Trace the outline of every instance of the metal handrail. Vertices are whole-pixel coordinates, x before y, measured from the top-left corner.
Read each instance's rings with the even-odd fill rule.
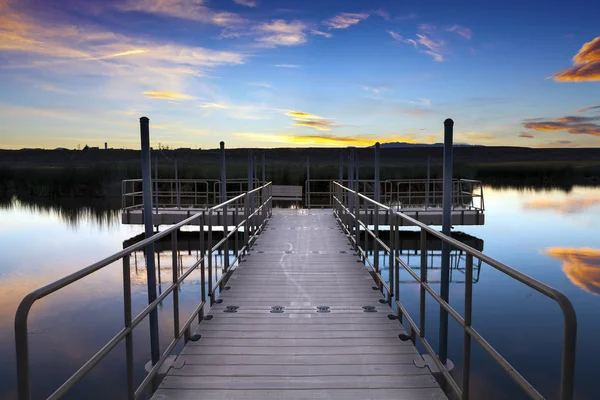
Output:
[[[442,179],[422,179],[398,179],[381,181],[380,184],[383,189],[380,195],[383,204],[400,204],[402,199],[408,199],[407,205],[423,206],[427,209],[432,206],[441,206],[441,199],[442,191],[435,189],[443,183]],[[484,212],[483,187],[482,182],[477,180],[453,178],[453,205],[463,207],[480,212]],[[333,198],[335,191],[334,182],[340,182],[334,179],[309,179],[304,182],[304,202],[312,207],[332,207],[336,204]],[[376,181],[371,179],[358,180],[359,192],[368,196],[374,195],[374,191],[359,190],[361,188],[374,187]],[[343,179],[341,184],[346,185],[349,180]],[[475,204],[477,199],[480,204]],[[404,190],[405,186],[409,186]]]
[[[29,312],[35,302],[108,266],[119,259],[123,261],[124,314],[125,326],[68,379],[47,398],[58,399],[63,396],[122,341],[126,341],[127,380],[128,384],[127,399],[138,399],[151,383],[156,387],[156,377],[161,366],[183,336],[186,343],[191,337],[191,324],[197,316],[201,322],[206,302],[206,252],[202,249],[202,257],[183,274],[178,277],[178,268],[173,268],[173,282],[165,291],[133,318],[131,312],[131,293],[129,257],[133,252],[144,249],[148,245],[170,235],[172,240],[173,264],[177,264],[177,233],[180,228],[199,219],[200,235],[204,235],[204,223],[208,213],[208,292],[212,306],[217,287],[221,288],[240,261],[249,249],[256,237],[264,228],[272,209],[271,182],[214,206],[207,211],[200,212],[176,224],[108,257],[34,291],[25,296],[18,307],[15,318],[15,334],[17,366],[18,394],[20,400],[29,400],[31,396],[28,332],[27,327]],[[173,293],[174,328],[173,339],[139,386],[135,388],[133,372],[133,350],[132,335],[133,329],[171,293]],[[181,327],[179,319],[178,291],[181,284],[199,265],[201,273],[202,301]],[[236,246],[232,267],[227,269],[217,282],[213,284],[212,273],[212,265],[213,253],[226,243],[231,236],[235,236],[236,244],[238,239],[237,234],[242,227],[244,231],[244,246],[240,249]],[[213,246],[212,239],[212,214],[219,209],[224,209],[229,205],[235,205],[232,212],[236,221],[239,205],[243,200],[244,218],[220,241]]]
[[[575,353],[577,328],[576,313],[569,299],[559,291],[500,262],[457,240],[445,235],[414,219],[389,207],[377,202],[362,194],[334,182],[336,186],[336,217],[344,230],[350,235],[359,254],[366,256],[366,242],[363,251],[360,245],[360,228],[365,229],[365,242],[370,235],[390,256],[390,288],[384,287],[388,293],[388,303],[391,296],[395,294],[395,302],[399,311],[399,319],[405,316],[410,326],[410,336],[413,342],[418,337],[456,396],[464,400],[469,398],[471,339],[475,339],[501,368],[532,398],[544,398],[541,394],[490,344],[471,326],[473,257],[480,260],[507,275],[557,302],[563,314],[564,324],[561,369],[560,400],[572,400],[574,385]],[[432,289],[427,283],[426,236],[431,235],[466,253],[465,306],[465,314],[464,318]],[[449,313],[460,325],[464,332],[462,389],[450,375],[425,337],[425,293],[431,295],[445,311]],[[419,277],[397,254],[397,235],[400,218],[421,229],[421,266]],[[418,327],[399,300],[399,268],[400,264],[420,285],[420,323]],[[360,200],[375,208],[378,220],[379,208],[389,214],[391,234],[389,248],[379,237],[376,223],[375,232],[371,232],[367,224],[360,221]],[[380,273],[369,262],[379,281],[383,280]],[[354,238],[352,238],[352,224],[354,228]]]

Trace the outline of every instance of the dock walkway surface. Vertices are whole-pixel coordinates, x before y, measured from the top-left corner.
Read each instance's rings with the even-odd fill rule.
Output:
[[[152,399],[345,399],[447,399],[412,342],[398,336],[407,334],[399,322],[388,318],[392,311],[387,303],[383,304],[378,300],[384,299],[368,271],[353,250],[330,210],[273,210],[273,216],[240,267],[235,270],[218,299],[195,332],[201,336],[199,340],[188,342],[154,395]],[[364,306],[375,308],[376,312],[366,312]]]

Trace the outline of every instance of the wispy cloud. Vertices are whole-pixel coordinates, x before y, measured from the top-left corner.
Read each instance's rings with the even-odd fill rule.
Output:
[[[178,101],[179,100],[194,100],[196,97],[185,94],[175,92],[167,91],[146,91],[142,94],[150,98],[170,100]]]
[[[199,106],[199,107],[204,108],[211,108],[226,109],[230,107],[226,105],[219,103],[207,102],[209,103],[201,103]]]
[[[593,123],[593,121],[600,120],[600,117],[567,116],[551,120],[527,120],[522,123],[523,127],[537,131],[564,131],[573,134],[578,134],[600,136],[600,125]]]
[[[286,114],[285,115],[295,118],[300,119],[322,119],[324,118],[314,114],[298,111],[288,111],[284,113]]]
[[[555,80],[564,82],[567,81],[600,81],[600,36],[599,36],[589,42],[585,43],[579,51],[573,58],[574,66],[550,76]]]
[[[430,55],[435,62],[443,62],[444,58],[442,53],[442,49],[445,44],[443,40],[434,39],[430,34],[436,30],[435,26],[427,24],[418,25],[421,33],[417,33],[415,39],[410,38],[406,38],[394,31],[387,31],[388,33],[394,40],[412,45],[417,49],[421,46],[420,50],[422,53]]]
[[[583,113],[588,111],[597,110],[595,109],[600,109],[600,105],[596,105],[594,106],[590,106],[586,107],[576,110],[576,113]]]
[[[300,111],[288,111],[284,114],[293,118],[293,125],[300,127],[308,127],[316,130],[323,131],[329,131],[337,125],[333,122],[329,121],[322,117],[317,115]]]
[[[306,36],[307,25],[300,21],[296,20],[288,22],[280,19],[258,25],[256,29],[260,35],[257,40],[259,46],[267,47],[286,46],[293,46],[305,43],[307,39]]]
[[[307,127],[321,131],[329,131],[337,125],[331,121],[317,119],[315,120],[294,120],[293,125],[300,127]]]
[[[468,40],[472,39],[472,31],[468,28],[458,25],[454,25],[446,30],[449,32],[453,32],[459,35]]]
[[[282,68],[301,68],[301,65],[295,64],[276,64],[275,67]]]
[[[122,11],[136,12],[161,15],[175,18],[186,19],[212,24],[224,27],[241,24],[246,21],[238,14],[226,11],[220,11],[214,10],[206,6],[204,0],[130,0],[117,3],[116,7]]]
[[[253,8],[258,6],[257,2],[253,0],[234,0],[234,1],[236,4]]]
[[[55,85],[47,84],[43,84],[40,86],[43,90],[47,91],[62,94],[66,94],[70,95],[74,94],[74,92],[69,90],[54,86]]]
[[[266,82],[248,82],[247,85],[252,86],[267,88],[272,88],[272,85]]]
[[[374,94],[377,95],[390,90],[390,88],[389,87],[381,86],[376,87],[370,86],[363,86],[363,88],[364,90]]]
[[[351,26],[355,25],[364,20],[368,18],[370,14],[366,12],[361,13],[341,13],[327,20],[322,23],[330,29],[345,29]]]
[[[334,36],[330,33],[324,32],[317,29],[312,29],[311,32],[312,35],[317,35],[322,36],[327,38],[331,38]]]
[[[531,139],[535,138],[535,135],[533,133],[527,132],[523,132],[519,134],[519,137],[523,138],[527,138]]]
[[[167,92],[180,93],[185,91],[187,78],[193,76],[198,77],[205,76],[206,70],[225,65],[238,65],[243,63],[247,56],[243,54],[229,51],[217,51],[209,49],[166,42],[153,41],[146,38],[138,38],[107,31],[93,24],[82,25],[63,23],[50,23],[32,15],[16,12],[5,4],[0,13],[0,24],[2,31],[0,38],[0,50],[7,53],[10,62],[3,65],[4,69],[34,69],[42,71],[47,75],[54,74],[58,79],[68,76],[70,81],[78,77],[85,79],[93,77],[102,77],[103,85],[95,87],[97,97],[114,94],[136,96],[145,91],[152,92],[157,81],[161,83],[162,89]]]

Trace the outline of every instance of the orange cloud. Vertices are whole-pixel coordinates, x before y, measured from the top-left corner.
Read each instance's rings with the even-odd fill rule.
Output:
[[[324,120],[317,119],[315,120],[296,120],[293,124],[294,126],[307,127],[322,131],[327,131],[332,130],[330,129],[336,125],[333,122]]]
[[[305,119],[309,120],[314,119],[323,119],[323,117],[308,113],[299,111],[289,111],[284,114],[290,116],[296,119]]]
[[[535,135],[531,133],[527,132],[522,132],[519,136],[519,137],[524,138],[535,138]]]
[[[545,254],[557,258],[563,262],[563,271],[573,284],[590,293],[596,295],[600,295],[600,250],[589,248],[550,248],[545,251]]]
[[[555,81],[600,81],[600,36],[589,42],[585,43],[579,51],[573,58],[574,66],[551,76]]]
[[[293,126],[307,127],[315,129],[321,131],[328,131],[332,129],[336,125],[334,122],[326,120],[322,117],[312,114],[304,112],[298,111],[289,111],[284,114],[293,117]]]
[[[598,109],[600,109],[600,105],[596,105],[594,106],[590,106],[586,107],[576,110],[576,113],[582,113],[593,110]]]
[[[565,116],[557,119],[548,121],[542,120],[527,120],[522,124],[525,128],[540,131],[565,131],[571,134],[583,134],[596,136],[600,136],[600,125],[592,123],[592,121],[600,120],[600,117]]]
[[[562,199],[536,199],[528,201],[521,206],[525,209],[543,209],[554,210],[561,214],[570,214],[582,212],[589,208],[600,204],[600,196],[587,196],[585,197],[581,197]]]
[[[175,92],[167,91],[146,91],[142,93],[148,97],[158,99],[173,100],[177,101],[178,100],[194,100],[195,97],[188,95]]]

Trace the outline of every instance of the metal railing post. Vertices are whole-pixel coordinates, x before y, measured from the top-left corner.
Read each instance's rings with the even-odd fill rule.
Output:
[[[129,259],[130,255],[128,254],[122,258],[123,280],[124,322],[125,328],[131,328],[132,317],[131,294],[130,260]],[[129,332],[125,338],[126,362],[127,386],[127,399],[132,400],[135,398],[135,384],[134,373],[133,338],[133,333]]]
[[[343,152],[340,152],[339,169],[339,184],[342,185],[343,183]]]
[[[222,140],[220,143],[221,175],[221,191],[220,195],[222,203],[227,201],[227,191],[226,184],[227,180],[226,171],[225,144]],[[227,272],[229,268],[229,246],[228,239],[226,239],[223,245],[224,257],[224,271]],[[227,205],[222,206],[223,220],[223,228],[224,236],[227,237],[229,224],[228,221],[228,209]]]
[[[375,270],[379,272],[379,243],[377,239],[379,239],[379,206],[377,203],[374,208],[374,228],[376,240],[375,239],[373,244],[374,260],[374,266]],[[380,203],[380,172],[379,174],[380,166],[380,144],[378,141],[375,145],[375,166],[374,177],[375,181],[374,196],[374,200],[378,203]],[[390,284],[391,287],[391,281]]]
[[[307,175],[306,188],[306,192],[307,208],[310,209],[310,156],[307,156]]]
[[[244,198],[244,245],[245,249],[244,254],[247,254],[249,249],[249,224],[250,226],[249,219],[249,194],[245,194],[247,195]]]
[[[429,196],[430,176],[430,161],[431,157],[429,156],[428,155],[427,162],[427,174],[426,189],[425,208],[427,210],[429,206]]]
[[[268,215],[267,210],[267,204],[265,204],[267,202],[268,196],[268,187],[264,187],[261,193],[263,198],[262,203],[264,204],[263,206],[263,224],[265,220],[266,221]],[[262,156],[262,186],[266,185],[266,171],[265,154],[263,151]]]
[[[442,228],[442,233],[447,236],[451,236],[451,230],[452,194],[453,190],[452,175],[452,166],[453,126],[454,122],[451,118],[444,121],[444,150],[443,193]],[[441,275],[440,292],[440,296],[445,302],[449,302],[449,281],[450,259],[450,245],[445,239],[442,243]],[[448,312],[440,305],[439,355],[440,361],[445,365],[447,361],[448,327]]]
[[[205,218],[205,213],[206,212],[202,211],[202,215],[200,219],[199,225],[200,233],[200,243],[201,261],[200,265],[201,271],[201,301],[206,303],[206,280],[205,269],[206,263],[205,234],[204,230]],[[199,323],[201,322],[204,316],[204,309],[202,309],[198,317],[199,319]]]
[[[178,239],[177,230],[174,230],[171,234],[172,268],[172,283],[176,286],[173,292],[173,319],[174,339],[178,338],[179,334],[180,327],[179,316],[179,298],[178,269],[179,265],[178,260]],[[185,335],[189,337],[189,331],[187,331]],[[187,337],[186,338],[187,343]]]
[[[422,283],[427,283],[427,269],[428,265],[427,260],[427,232],[421,227],[420,236],[420,278]],[[421,283],[420,288],[420,326],[419,324],[420,337],[425,337],[425,324],[426,302],[425,289]]]
[[[208,262],[208,272],[207,276],[208,282],[208,289],[209,303],[211,307],[214,301],[213,284],[213,254],[212,250],[213,244],[212,236],[213,230],[213,211],[211,208],[208,213],[208,238],[207,242],[208,246],[207,250]]]
[[[159,203],[158,184],[158,156],[155,156],[155,186],[154,184],[155,192],[155,209],[157,216],[158,214]]]
[[[360,226],[359,222],[360,214],[360,205],[359,203],[360,199],[357,192],[354,193],[355,217],[354,231],[355,239],[355,248],[357,253],[359,253],[359,257],[360,257],[359,248],[360,240],[359,242],[360,234]]]
[[[176,205],[179,210],[181,208],[180,197],[180,188],[178,176],[178,163],[176,154],[174,158],[175,176],[175,183],[176,201]]]
[[[473,264],[473,255],[466,253],[465,285],[464,308],[465,315],[464,318],[465,328],[469,327],[471,327],[472,313],[472,298]],[[463,347],[462,395],[462,400],[468,400],[469,398],[471,353],[471,337],[466,329],[464,330]]]
[[[142,169],[143,189],[145,237],[150,238],[153,234],[152,197],[150,151],[149,126],[149,118],[141,116],[140,121]],[[154,254],[154,242],[150,242],[146,247],[146,263],[148,298],[148,304],[152,303],[157,298],[156,277]],[[151,356],[152,365],[156,364],[160,357],[159,339],[158,316],[157,310],[155,309],[149,313],[150,336]]]
[[[395,254],[396,248],[396,228],[395,223],[396,217],[394,212],[390,212],[389,216],[390,236],[390,265],[388,270],[389,280],[389,285],[392,290],[394,296],[399,292],[395,286],[394,288],[395,282],[394,278],[395,258],[398,254]],[[388,304],[391,305],[392,299],[392,294],[388,294]],[[397,297],[395,299],[399,301]]]

